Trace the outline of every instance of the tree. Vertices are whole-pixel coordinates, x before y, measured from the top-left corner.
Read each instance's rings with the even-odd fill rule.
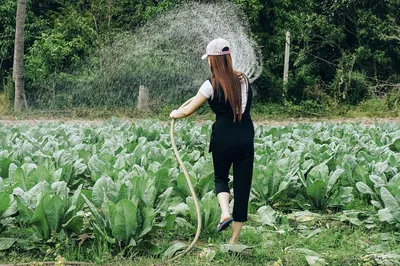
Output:
[[[15,39],[14,52],[13,75],[13,79],[15,86],[15,93],[14,110],[17,111],[22,110],[27,108],[27,104],[24,87],[24,61],[23,63],[24,55],[24,24],[26,9],[26,0],[18,0],[16,20],[16,28]]]

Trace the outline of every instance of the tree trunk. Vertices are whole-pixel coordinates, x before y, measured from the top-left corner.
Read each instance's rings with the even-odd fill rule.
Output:
[[[16,27],[15,42],[14,51],[13,74],[13,79],[15,86],[15,93],[14,110],[17,111],[22,110],[27,108],[27,104],[24,87],[24,61],[23,63],[24,55],[24,22],[26,10],[26,0],[18,0],[16,20]]]

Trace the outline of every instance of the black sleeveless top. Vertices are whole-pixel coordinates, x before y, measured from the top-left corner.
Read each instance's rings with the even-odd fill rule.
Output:
[[[250,113],[252,103],[253,93],[250,87],[247,77],[246,76],[247,90],[247,101],[245,109],[242,115],[242,121],[233,122],[234,118],[232,108],[229,101],[225,101],[223,90],[214,90],[213,97],[208,98],[208,102],[212,110],[216,115],[216,120],[212,126],[212,131],[210,139],[209,152],[211,152],[219,145],[226,145],[226,142],[236,141],[240,138],[241,139],[245,138],[254,139],[254,128]],[[226,138],[227,134],[231,137]],[[209,79],[209,80],[211,84],[211,80]]]
[[[208,99],[208,102],[212,110],[216,115],[216,120],[224,119],[225,120],[229,119],[233,122],[234,116],[233,118],[233,113],[232,108],[228,100],[225,103],[225,96],[223,90],[218,90],[214,89],[214,95]],[[242,115],[242,121],[245,120],[251,120],[250,109],[251,109],[253,94],[248,81],[247,77],[245,77],[247,86],[247,101],[245,109]],[[212,84],[211,79],[207,79],[211,82]]]

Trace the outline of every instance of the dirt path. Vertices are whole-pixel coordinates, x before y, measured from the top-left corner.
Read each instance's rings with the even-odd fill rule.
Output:
[[[284,120],[255,120],[255,124],[259,125],[276,126],[281,126],[293,124],[298,123],[304,123],[309,124],[321,122],[346,123],[356,123],[360,122],[366,125],[372,125],[376,123],[400,123],[400,117],[396,117],[392,118],[349,118],[327,119],[315,119],[301,118],[297,119],[295,118]],[[12,119],[4,120],[0,120],[0,124],[7,125],[16,125],[20,124],[37,125],[43,123],[58,123],[60,122],[68,125],[81,124],[99,126],[101,126],[105,120],[90,120],[68,119],[42,119],[20,120],[10,120]],[[135,122],[137,119],[123,119],[123,121]],[[167,124],[169,122],[165,121],[163,123]],[[200,119],[198,122],[201,123]]]
[[[98,126],[102,125],[103,121],[104,120],[75,120],[55,119],[33,119],[31,120],[0,120],[0,124],[7,125],[20,125],[25,124],[32,125],[36,125],[44,123],[61,123],[70,125],[79,124],[94,125]]]
[[[378,123],[378,124],[387,123],[400,123],[400,117],[386,118],[371,118],[365,117],[363,118],[338,118],[330,119],[322,118],[324,119],[312,118],[295,118],[279,121],[269,120],[259,121],[255,121],[256,124],[261,125],[280,126],[284,125],[288,125],[298,123],[309,124],[321,122],[344,123],[358,123],[360,122],[366,125],[372,125]]]

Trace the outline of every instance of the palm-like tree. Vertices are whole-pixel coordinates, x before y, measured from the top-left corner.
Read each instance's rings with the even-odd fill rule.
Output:
[[[16,111],[28,108],[27,107],[27,104],[24,87],[24,64],[23,60],[24,56],[24,22],[26,10],[26,0],[18,0],[16,20],[16,29],[14,49],[13,75],[13,80],[15,84],[15,95],[14,110]]]

